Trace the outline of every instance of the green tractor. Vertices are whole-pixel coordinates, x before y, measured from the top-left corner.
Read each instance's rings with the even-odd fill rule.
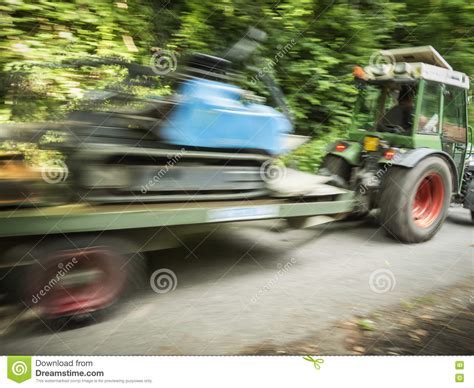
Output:
[[[447,215],[451,202],[458,202],[468,208],[474,217],[474,182],[469,162],[472,158],[472,131],[467,122],[467,111],[469,84],[468,76],[453,69],[432,46],[419,47],[381,51],[378,57],[383,59],[364,68],[356,67],[354,73],[359,93],[348,138],[334,143],[330,148],[322,164],[321,173],[333,175],[335,182],[356,192],[357,204],[356,216],[363,216],[373,209],[380,209],[380,220],[387,231],[403,242],[419,242],[429,240],[442,225]]]

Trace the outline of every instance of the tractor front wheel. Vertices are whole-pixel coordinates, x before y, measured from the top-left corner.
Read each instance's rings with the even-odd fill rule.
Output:
[[[398,240],[408,243],[416,243],[428,240],[434,236],[442,225],[447,215],[451,199],[452,187],[452,182],[450,169],[444,160],[438,157],[429,157],[411,169],[394,166],[389,170],[384,178],[381,190],[380,204],[380,218],[385,229]]]

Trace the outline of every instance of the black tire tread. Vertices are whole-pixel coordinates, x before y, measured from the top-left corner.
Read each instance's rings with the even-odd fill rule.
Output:
[[[444,160],[438,157],[428,157],[420,162],[416,167],[408,168],[393,166],[387,171],[382,184],[380,198],[380,219],[385,230],[401,242],[410,243],[416,243],[426,241],[430,239],[436,234],[443,224],[448,212],[452,188],[451,173],[449,167]],[[411,197],[414,193],[418,180],[428,169],[434,169],[444,174],[446,178],[445,187],[446,191],[445,201],[441,215],[432,227],[423,230],[420,228],[416,229],[411,224],[411,210],[407,208],[411,202]]]

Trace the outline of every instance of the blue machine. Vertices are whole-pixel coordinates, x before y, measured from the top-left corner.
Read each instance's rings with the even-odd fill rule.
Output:
[[[267,87],[274,104],[279,110],[260,103],[261,99],[229,82],[234,74],[229,60],[204,54],[193,54],[183,65],[182,70],[173,75],[176,87],[173,95],[166,97],[149,96],[145,99],[134,98],[113,92],[104,99],[112,108],[93,112],[87,110],[70,113],[67,129],[73,131],[68,144],[68,164],[78,187],[90,201],[103,203],[126,202],[157,202],[238,199],[256,198],[268,194],[266,179],[268,163],[274,156],[285,152],[288,136],[292,129],[290,115],[281,92],[273,81],[262,76],[262,81]],[[144,76],[144,82],[153,82],[153,71],[149,68],[128,64],[130,82],[139,82],[140,76]],[[128,100],[140,103],[133,107],[116,108],[115,104],[119,105]],[[189,152],[176,153],[177,148],[182,148]]]
[[[179,102],[159,131],[160,137],[167,143],[177,145],[208,148],[242,150],[260,150],[273,155],[285,152],[283,145],[284,137],[292,131],[292,125],[286,116],[271,107],[251,102],[246,102],[244,98],[244,90],[233,85],[216,81],[203,79],[190,79],[183,83],[178,93]]]

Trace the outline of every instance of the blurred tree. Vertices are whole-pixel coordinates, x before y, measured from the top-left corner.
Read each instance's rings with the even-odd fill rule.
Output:
[[[38,0],[0,0],[0,119],[9,119],[48,118],[47,112],[51,106],[44,103],[41,97],[54,97],[60,100],[77,97],[81,92],[81,80],[77,71],[67,67],[58,67],[57,64],[68,59],[85,57],[91,55],[119,57],[128,60],[135,60],[148,53],[151,45],[154,41],[150,23],[153,16],[152,8],[139,2],[114,2],[110,0],[100,0],[88,1],[84,0],[62,1]],[[21,98],[21,109],[14,110],[14,103]],[[27,66],[29,77],[25,77],[24,71]],[[28,93],[22,93],[23,89],[28,89]],[[37,109],[32,109],[35,104]]]
[[[471,0],[429,0],[422,2],[415,0],[211,0],[115,0],[0,0],[0,101],[0,119],[21,119],[45,116],[50,108],[34,100],[25,108],[16,112],[12,107],[13,101],[26,98],[12,92],[11,74],[17,72],[26,64],[56,63],[69,57],[79,57],[88,55],[111,56],[148,64],[153,47],[175,50],[177,54],[189,50],[225,55],[230,46],[246,34],[248,27],[259,28],[268,34],[268,40],[260,52],[259,69],[272,74],[283,89],[296,120],[295,126],[298,133],[310,135],[320,139],[331,138],[346,128],[349,122],[355,93],[351,74],[354,64],[367,64],[372,53],[381,48],[401,47],[432,44],[456,69],[474,75],[474,35],[474,6]],[[80,93],[83,81],[72,68],[37,67],[30,78],[21,86],[33,90],[39,95],[56,95],[65,101]],[[247,86],[263,94],[265,90],[254,73],[247,71]],[[36,104],[44,116],[32,115],[30,107]],[[115,70],[106,68],[106,74],[113,78]],[[308,165],[315,163],[311,158]]]
[[[472,80],[474,76],[474,32],[474,2],[462,0],[432,0],[424,2],[413,0],[406,0],[406,12],[398,17],[400,21],[399,26],[394,32],[399,46],[431,45],[439,51],[456,70],[462,71],[469,75]],[[470,108],[469,113],[469,123],[474,124],[474,109]]]
[[[297,121],[297,132],[312,135],[318,135],[329,129],[340,128],[348,124],[354,95],[351,72],[354,64],[367,61],[373,51],[381,46],[381,42],[388,40],[397,23],[395,13],[403,8],[402,4],[385,2],[381,0],[349,1],[319,0],[284,0],[280,1],[258,0],[253,1],[243,0],[189,0],[175,1],[167,9],[175,21],[168,43],[175,48],[204,51],[224,55],[231,44],[243,37],[249,27],[262,28],[268,35],[268,40],[261,53],[264,59],[260,61],[266,71],[270,71],[283,89]],[[266,93],[260,84],[256,90]],[[249,74],[250,79],[255,75]]]

